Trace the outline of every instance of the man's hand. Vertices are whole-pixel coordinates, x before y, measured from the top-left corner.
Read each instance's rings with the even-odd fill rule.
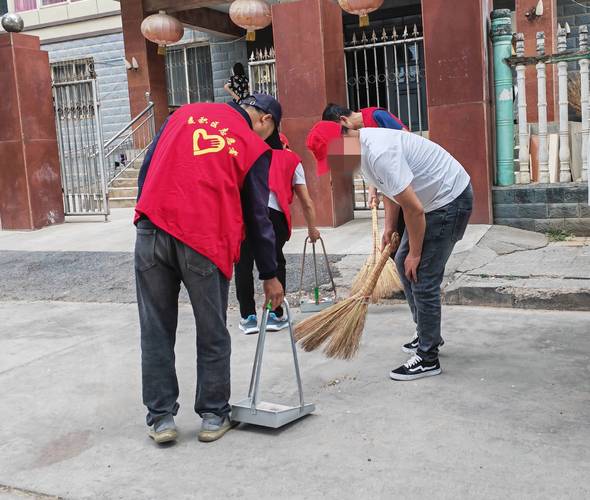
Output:
[[[277,278],[272,278],[274,279],[264,280],[263,285],[265,296],[265,306],[270,302],[273,310],[282,305],[284,298],[284,292],[283,288],[281,284]]]
[[[417,284],[418,280],[418,268],[421,260],[421,256],[412,256],[410,253],[406,258],[404,262],[405,275],[408,280]]]
[[[308,230],[308,235],[310,239],[311,242],[314,243],[320,238],[320,234],[319,230],[315,227],[309,227]]]
[[[370,185],[369,190],[369,205],[372,209],[374,205],[377,209],[378,208],[380,203],[380,199],[376,188]]]
[[[392,229],[385,229],[383,233],[382,238],[380,250],[382,253],[385,248],[391,241],[392,238],[395,231]]]

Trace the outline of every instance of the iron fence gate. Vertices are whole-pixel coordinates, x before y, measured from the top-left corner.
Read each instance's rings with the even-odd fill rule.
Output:
[[[60,62],[51,64],[53,94],[60,159],[65,215],[102,215],[106,217],[109,213],[100,110],[93,60],[90,58]]]
[[[411,131],[421,133],[428,129],[427,114],[423,38],[415,24],[411,33],[406,25],[400,35],[395,27],[387,29],[383,28],[379,36],[374,30],[369,36],[364,30],[358,35],[354,31],[351,39],[345,43],[344,51],[348,108],[355,110],[373,106],[386,108],[401,119]],[[363,177],[359,174],[355,179],[355,209],[369,209],[368,187]]]
[[[276,98],[278,98],[274,48],[272,46],[270,49],[258,50],[252,53],[248,63],[249,73],[250,93],[258,92],[272,95]]]

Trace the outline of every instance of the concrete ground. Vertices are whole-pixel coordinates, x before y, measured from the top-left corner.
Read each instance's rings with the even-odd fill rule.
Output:
[[[317,404],[316,414],[276,432],[243,425],[212,445],[196,441],[199,420],[193,412],[195,342],[191,309],[182,305],[177,347],[177,365],[181,388],[178,445],[159,448],[146,436],[141,405],[137,313],[135,305],[55,302],[0,302],[0,498],[43,498],[22,490],[73,499],[305,498],[310,499],[408,498],[416,496],[440,499],[582,499],[590,497],[590,409],[589,314],[450,307],[445,308],[444,333],[447,343],[441,355],[443,375],[414,382],[392,382],[387,372],[408,358],[398,347],[413,334],[406,306],[372,306],[359,356],[351,362],[327,360],[319,353],[300,353],[306,399]],[[296,392],[285,332],[270,335],[263,373],[264,396],[273,402],[294,401]],[[241,398],[246,392],[257,337],[236,334],[236,314],[228,319],[233,336],[233,398]]]

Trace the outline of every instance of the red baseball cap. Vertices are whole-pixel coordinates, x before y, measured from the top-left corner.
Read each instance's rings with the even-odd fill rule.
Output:
[[[289,141],[286,135],[281,132],[280,134],[279,132],[279,137],[282,144],[288,148],[289,148]]]
[[[341,137],[342,129],[340,124],[336,122],[326,121],[319,121],[313,126],[308,135],[306,143],[307,148],[313,153],[317,163],[317,174],[320,176],[328,172],[330,168],[327,160],[328,154],[329,146],[332,141]]]

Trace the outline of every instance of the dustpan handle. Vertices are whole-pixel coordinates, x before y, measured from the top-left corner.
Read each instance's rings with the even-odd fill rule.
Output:
[[[270,307],[266,307],[263,313],[258,340],[248,396],[251,402],[251,410],[254,414],[257,408],[262,360],[266,335],[266,327],[270,311]],[[290,338],[299,397],[300,406],[304,408],[304,400],[302,383],[299,366],[291,311],[287,299],[283,303],[283,307],[287,315],[288,321]]]
[[[303,290],[304,271],[305,267],[306,253],[307,244],[308,240],[311,241],[309,236],[305,237],[303,253],[302,261],[300,279],[300,284],[298,296],[297,302],[300,303]]]
[[[287,314],[289,327],[289,331],[294,364],[296,379],[298,388],[300,407],[303,408],[304,406],[304,400],[302,384],[296,346],[296,340],[295,342],[293,323],[290,309],[287,301],[285,300],[283,306]]]
[[[266,328],[271,307],[270,302],[264,309],[261,322],[252,372],[248,396],[251,400],[251,408],[253,412],[255,412],[258,401],[259,386],[262,363],[266,333]]]
[[[324,256],[327,270],[331,281],[332,287],[334,294],[334,298],[336,301],[337,297],[337,294],[336,287],[331,268],[330,264],[323,239],[320,236],[318,239],[321,243]]]

